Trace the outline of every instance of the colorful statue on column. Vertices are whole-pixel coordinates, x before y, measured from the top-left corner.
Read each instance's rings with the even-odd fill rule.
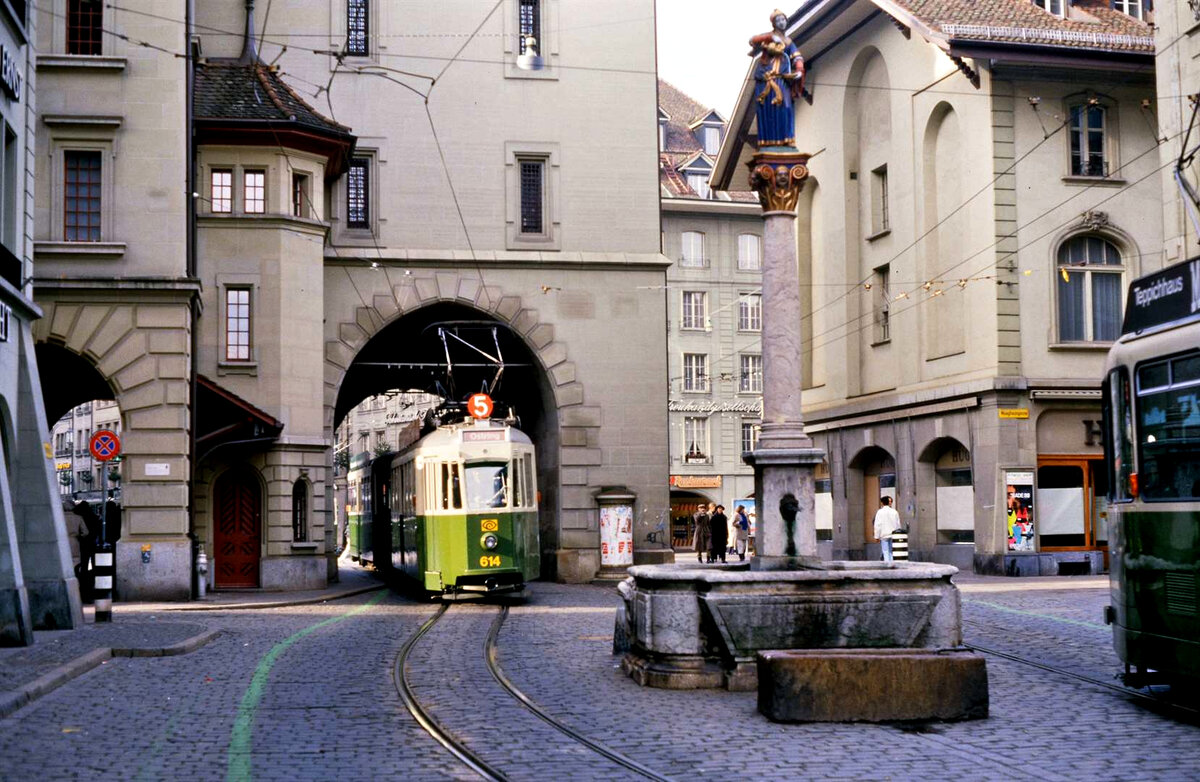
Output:
[[[773,31],[752,37],[750,55],[759,58],[754,70],[755,89],[754,96],[756,108],[759,149],[776,146],[791,147],[795,145],[793,100],[802,95],[805,72],[803,58],[786,32],[788,19],[785,13],[777,9],[771,15]]]

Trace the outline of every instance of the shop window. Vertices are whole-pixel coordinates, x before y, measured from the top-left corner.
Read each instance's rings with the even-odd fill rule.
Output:
[[[946,449],[935,463],[935,491],[938,544],[974,544],[974,493],[970,454],[960,445]]]

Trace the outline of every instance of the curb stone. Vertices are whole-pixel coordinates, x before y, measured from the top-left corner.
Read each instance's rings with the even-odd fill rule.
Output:
[[[191,611],[210,611],[249,610],[275,608],[319,604],[354,596],[365,593],[388,588],[386,584],[375,584],[339,593],[333,596],[323,596],[298,600],[286,600],[258,603],[232,604],[196,605],[189,604],[176,607],[165,607],[159,610],[172,612]]]
[[[212,641],[221,634],[221,630],[207,630],[197,635],[168,647],[145,648],[101,647],[67,662],[31,682],[21,686],[13,692],[0,695],[0,719],[6,718],[16,711],[79,676],[115,657],[159,657],[176,656],[192,652]]]

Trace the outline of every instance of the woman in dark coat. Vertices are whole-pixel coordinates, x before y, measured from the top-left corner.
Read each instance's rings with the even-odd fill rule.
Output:
[[[707,561],[712,562],[711,554],[710,521],[709,511],[711,506],[701,505],[694,515],[694,521],[695,525],[693,537],[693,548],[697,555],[698,561],[703,563],[705,554],[709,555]]]
[[[724,512],[724,506],[718,505],[710,519],[711,554],[710,561],[715,561],[718,557],[722,563],[726,562],[728,535],[728,519]]]

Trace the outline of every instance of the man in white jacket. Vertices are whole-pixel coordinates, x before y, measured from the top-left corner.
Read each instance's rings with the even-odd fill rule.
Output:
[[[892,542],[891,537],[894,532],[901,528],[899,513],[891,507],[891,497],[883,496],[880,500],[881,505],[874,517],[874,535],[880,540],[884,561],[893,562]]]

